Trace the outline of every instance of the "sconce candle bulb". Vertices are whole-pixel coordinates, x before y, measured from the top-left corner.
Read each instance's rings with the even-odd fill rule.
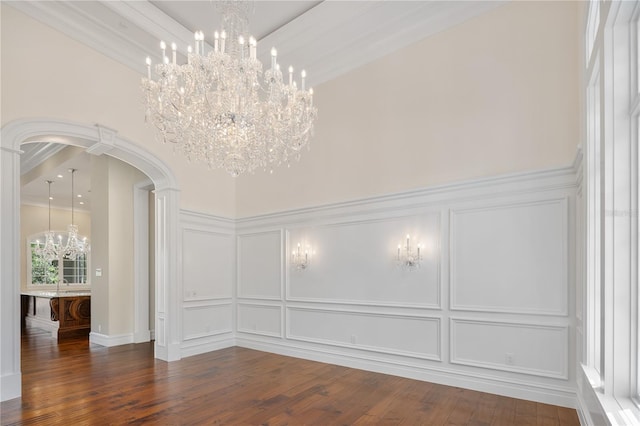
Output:
[[[302,246],[298,242],[296,250],[292,251],[291,263],[298,271],[304,270],[309,267],[311,256],[313,252],[309,246],[304,247],[304,253],[302,250]]]
[[[422,247],[421,243],[416,244],[416,249],[414,250],[411,244],[411,238],[408,233],[406,236],[406,242],[403,251],[402,248],[402,244],[398,244],[396,262],[399,267],[405,268],[409,270],[412,270],[420,267],[422,259],[420,251]]]

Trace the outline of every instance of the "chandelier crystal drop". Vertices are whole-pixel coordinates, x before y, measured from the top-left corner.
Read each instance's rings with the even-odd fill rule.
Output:
[[[75,169],[70,169],[72,176],[71,206],[72,218],[71,223],[68,227],[68,234],[66,246],[63,251],[63,255],[68,259],[77,260],[90,251],[90,246],[85,236],[81,241],[78,235],[78,229],[77,225],[74,225],[74,175],[77,170]]]
[[[35,251],[36,255],[48,262],[58,259],[60,248],[60,244],[56,244],[55,237],[55,233],[51,229],[51,185],[54,181],[48,180],[46,181],[49,187],[48,192],[48,230],[45,234],[44,246],[40,246],[40,241],[35,242],[37,245],[34,251]]]
[[[300,73],[300,88],[294,78],[294,69],[289,67],[288,82],[283,81],[283,75],[277,60],[276,48],[271,50],[270,68],[263,72],[263,65],[257,58],[257,42],[248,32],[249,3],[236,1],[219,2],[222,14],[222,29],[214,33],[214,47],[207,52],[205,48],[204,35],[201,31],[195,32],[195,49],[188,47],[187,64],[176,64],[177,45],[171,44],[171,60],[167,55],[167,45],[161,41],[162,62],[152,67],[151,60],[147,57],[147,77],[142,79],[142,84],[147,121],[153,124],[161,141],[175,144],[175,148],[183,152],[190,161],[204,162],[211,168],[222,168],[235,177],[246,172],[252,172],[260,168],[272,171],[273,167],[299,159],[303,148],[308,147],[317,110],[313,105],[313,90],[306,87],[306,74],[304,70]]]

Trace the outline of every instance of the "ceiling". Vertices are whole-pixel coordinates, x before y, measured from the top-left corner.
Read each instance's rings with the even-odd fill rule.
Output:
[[[500,6],[506,1],[348,1],[256,1],[251,4],[253,12],[249,16],[250,31],[258,41],[258,58],[265,64],[270,63],[269,52],[272,46],[278,48],[278,61],[286,67],[290,65],[307,71],[307,82],[317,91],[319,85],[388,54]],[[159,40],[178,44],[179,60],[185,62],[184,54],[189,44],[193,44],[193,31],[202,30],[210,49],[214,30],[220,27],[219,1],[4,1],[13,7],[83,43],[143,75],[146,71],[145,58],[149,55],[155,63],[160,60]],[[55,153],[55,146],[47,147],[47,142],[41,142],[28,149],[21,157],[22,175]],[[40,200],[46,205],[46,175],[32,180],[23,189],[23,200]],[[68,163],[50,173],[65,175]],[[77,174],[79,182],[88,178],[90,173]],[[90,189],[89,183],[79,183],[80,187]],[[86,161],[80,160],[80,165],[87,165]]]
[[[71,209],[72,182],[70,169],[75,169],[73,187],[74,209],[80,211],[90,211],[91,201],[91,185],[90,154],[85,153],[84,149],[55,143],[41,142],[24,144],[20,147],[24,153],[21,157],[21,202],[27,204],[48,206],[48,188],[47,180],[51,180],[51,204],[52,208]]]

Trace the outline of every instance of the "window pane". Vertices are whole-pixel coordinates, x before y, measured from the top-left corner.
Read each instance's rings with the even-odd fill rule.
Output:
[[[633,49],[633,54],[635,54],[635,61],[636,65],[635,74],[636,75],[632,77],[635,79],[636,92],[640,93],[640,20],[637,20],[635,24],[635,49]]]
[[[85,284],[87,281],[87,275],[86,254],[79,256],[77,260],[70,259],[66,257],[63,260],[63,283],[68,284]]]
[[[599,11],[599,0],[591,0],[589,6],[589,12],[585,39],[586,43],[586,53],[585,57],[588,65],[592,54],[599,25],[600,20]]]
[[[58,261],[56,260],[49,262],[36,253],[37,243],[35,242],[30,242],[31,256],[31,269],[32,275],[31,284],[38,285],[57,284],[59,278]]]

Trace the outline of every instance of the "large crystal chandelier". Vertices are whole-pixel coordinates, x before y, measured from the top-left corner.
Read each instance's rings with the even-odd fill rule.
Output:
[[[203,32],[195,32],[195,49],[188,47],[187,64],[176,64],[177,45],[171,43],[171,60],[167,55],[167,44],[160,42],[163,61],[152,68],[150,58],[147,58],[147,77],[141,80],[146,107],[146,118],[155,126],[159,140],[175,144],[190,160],[204,162],[211,168],[222,168],[234,176],[260,168],[272,171],[274,167],[300,158],[301,150],[308,145],[317,111],[313,104],[313,90],[306,87],[304,69],[300,74],[300,88],[294,78],[293,68],[289,67],[288,82],[283,80],[275,48],[271,50],[271,67],[263,72],[262,63],[256,58],[257,42],[248,32],[248,13],[251,5],[247,2],[227,1],[219,3],[222,14],[222,30],[214,33],[214,47],[206,52]]]
[[[80,240],[78,234],[78,226],[74,224],[74,176],[77,169],[70,169],[72,176],[71,206],[72,219],[71,223],[68,227],[68,236],[66,245],[63,250],[63,254],[66,258],[76,260],[86,254],[90,251],[90,247],[86,237]]]
[[[57,245],[54,237],[55,233],[51,229],[51,185],[53,181],[47,179],[48,187],[48,230],[45,234],[45,239],[43,247],[40,245],[40,241],[36,241],[35,254],[47,262],[51,262],[58,259],[60,248],[60,244]]]

